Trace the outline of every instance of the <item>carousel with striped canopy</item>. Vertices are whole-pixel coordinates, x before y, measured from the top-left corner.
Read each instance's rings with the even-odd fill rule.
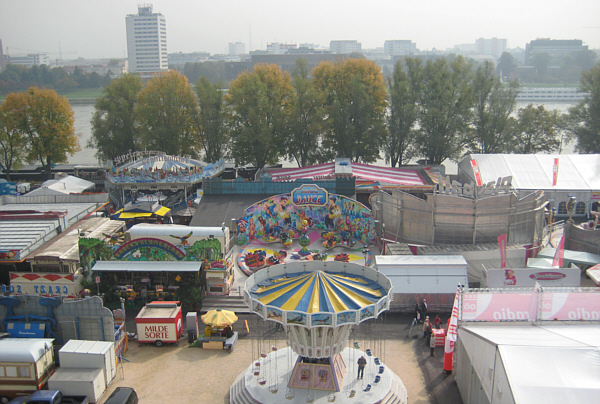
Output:
[[[378,390],[358,388],[355,374],[357,359],[365,353],[349,345],[349,336],[353,327],[361,322],[376,318],[389,307],[392,295],[391,281],[384,275],[372,268],[352,263],[310,261],[281,264],[263,269],[250,276],[244,286],[244,298],[251,311],[266,320],[277,322],[286,330],[288,348],[271,351],[256,363],[240,376],[230,391],[232,402],[248,402],[241,398],[251,395],[253,402],[274,402],[262,396],[261,383],[255,384],[254,380],[263,381],[271,394],[281,394],[284,399],[302,402],[326,402],[335,399],[335,395],[345,395],[344,399],[357,398],[356,402],[362,402],[359,395],[369,402],[375,402],[389,395],[392,388],[402,384],[398,377],[391,371],[384,372],[383,364],[372,368],[377,371],[371,375],[375,384],[388,386]],[[279,361],[279,371],[266,375],[268,367]],[[307,392],[308,396],[298,401],[295,397],[298,390]],[[294,364],[288,368],[280,364],[287,361]]]

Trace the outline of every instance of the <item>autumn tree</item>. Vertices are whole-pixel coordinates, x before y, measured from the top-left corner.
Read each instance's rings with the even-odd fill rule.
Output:
[[[428,60],[423,69],[421,88],[419,99],[419,129],[414,143],[420,154],[428,160],[430,164],[440,164],[447,159],[458,159],[468,138],[470,127],[473,97],[471,84],[472,66],[462,55],[451,58],[440,58],[433,60]]]
[[[97,99],[95,106],[95,111],[91,121],[92,131],[87,147],[96,149],[98,158],[105,161],[111,160],[120,155],[138,150],[139,140],[139,129],[136,124],[135,110],[137,103],[138,96],[142,88],[142,82],[140,76],[128,74],[111,82],[103,91],[102,96]]]
[[[24,161],[26,154],[27,138],[19,124],[20,118],[27,109],[27,96],[23,93],[10,93],[0,107],[0,167],[6,175],[6,179],[10,182],[10,176],[12,171],[19,168],[20,164]]]
[[[374,162],[379,156],[379,151],[385,137],[385,125],[386,91],[380,68],[373,62],[362,58],[360,59],[348,59],[334,64],[327,62],[323,62],[313,69],[313,79],[318,89],[324,93],[324,103],[326,115],[326,129],[324,133],[323,145],[331,157],[347,157],[356,162],[360,161],[367,163]]]
[[[215,162],[221,159],[225,156],[225,148],[227,144],[227,139],[224,127],[224,99],[222,85],[218,84],[213,84],[205,77],[200,77],[195,86],[195,91],[197,95],[199,105],[201,126],[200,131],[200,136],[205,156],[206,162]]]
[[[386,161],[393,167],[399,166],[406,163],[412,158],[415,151],[413,145],[415,130],[418,118],[418,100],[421,82],[422,66],[421,60],[410,58],[396,62],[392,76],[388,81],[389,101],[389,110],[386,118],[387,128],[387,135],[383,145]]]
[[[69,103],[65,97],[59,95],[53,90],[32,87],[26,92],[23,109],[19,114],[19,122],[20,130],[27,135],[29,145],[27,158],[30,162],[39,161],[46,172],[47,178],[51,178],[51,169],[53,164],[67,162],[67,154],[71,155],[80,150],[77,137],[74,132],[74,113]]]
[[[321,141],[323,129],[323,120],[324,112],[322,94],[316,89],[309,75],[306,59],[298,59],[292,74],[294,94],[291,100],[289,123],[289,133],[285,140],[286,151],[289,159],[294,161],[301,167],[315,164],[322,158]]]
[[[275,65],[259,64],[254,67],[253,71],[246,71],[242,73],[230,84],[228,93],[225,99],[227,106],[227,124],[230,135],[230,144],[231,154],[237,165],[251,164],[259,169],[268,164],[276,164],[283,154],[288,118],[293,90],[289,74],[283,72]]]
[[[136,114],[140,132],[141,146],[153,150],[157,150],[174,155],[190,155],[195,157],[199,154],[200,142],[198,110],[197,98],[188,82],[187,78],[177,71],[169,71],[152,78],[140,92],[136,109]]]
[[[511,81],[506,87],[496,75],[492,62],[486,61],[475,69],[472,85],[474,98],[473,119],[473,129],[468,146],[470,153],[490,154],[510,152],[514,146],[513,131],[515,121],[512,114],[516,106],[516,100],[519,85],[517,81]]]
[[[541,152],[551,152],[557,150],[560,146],[560,142],[557,135],[557,114],[551,111],[546,110],[543,106],[535,106],[530,103],[527,107],[519,109],[518,114],[518,122],[513,152],[523,154],[533,154]]]
[[[600,153],[600,63],[589,70],[582,73],[581,80],[580,89],[587,94],[583,100],[576,106],[571,108],[568,115],[569,129],[576,139],[576,145],[575,149],[580,153]]]

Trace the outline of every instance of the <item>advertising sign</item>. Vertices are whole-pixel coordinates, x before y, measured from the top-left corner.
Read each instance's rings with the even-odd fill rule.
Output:
[[[47,273],[41,274],[26,272],[28,273],[14,273],[10,272],[10,285],[0,285],[0,292],[8,292],[12,294],[28,294],[48,296],[75,296],[79,294],[83,288],[79,280],[80,276],[76,276],[72,274],[59,274]]]
[[[545,292],[541,294],[541,320],[583,320],[596,321],[600,320],[600,293],[572,292]]]
[[[464,293],[462,297],[462,321],[534,321],[536,316],[537,294],[532,291],[523,293]]]
[[[535,287],[536,281],[543,287],[576,287],[580,285],[580,281],[581,271],[577,268],[523,268],[515,269],[509,268],[507,269],[488,269],[485,276],[486,282],[486,286],[490,288],[515,287]]]

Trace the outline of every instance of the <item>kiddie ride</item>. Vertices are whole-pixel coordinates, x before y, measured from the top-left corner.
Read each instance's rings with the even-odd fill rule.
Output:
[[[326,232],[322,232],[321,237],[323,240],[322,244],[325,249],[329,250],[337,246],[339,246],[347,248],[351,248],[355,246],[356,242],[347,231],[341,231],[339,234],[330,231]]]

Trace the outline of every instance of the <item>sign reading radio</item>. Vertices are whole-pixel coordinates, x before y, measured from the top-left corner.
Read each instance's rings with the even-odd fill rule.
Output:
[[[291,191],[291,195],[293,204],[299,206],[325,206],[328,201],[328,191],[313,184],[305,184]]]

